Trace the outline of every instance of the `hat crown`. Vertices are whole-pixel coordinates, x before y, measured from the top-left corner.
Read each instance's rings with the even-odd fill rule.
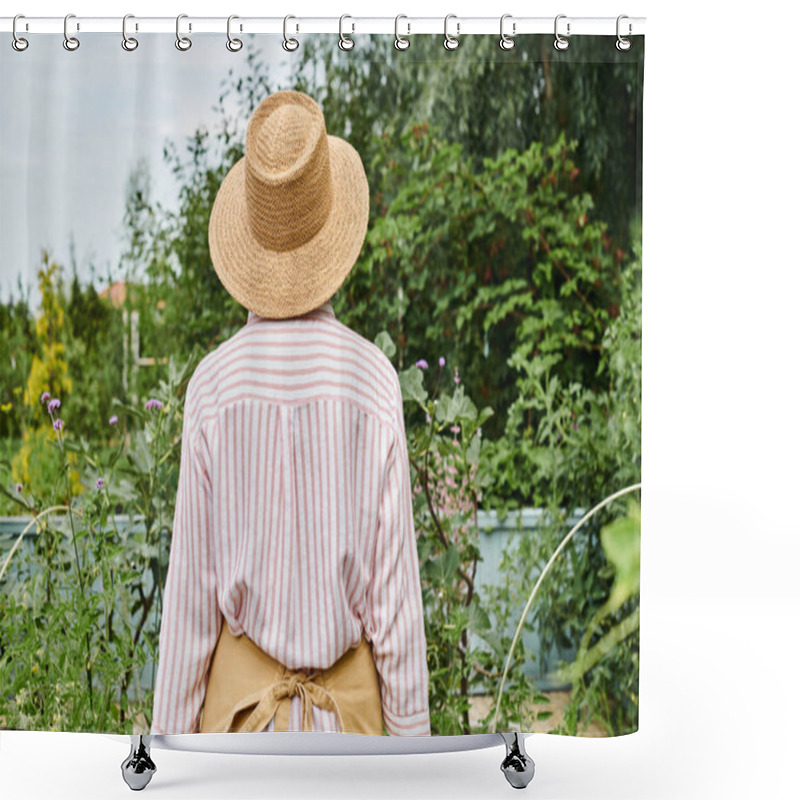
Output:
[[[322,111],[313,99],[299,92],[279,92],[265,99],[255,111],[248,126],[245,148],[245,189],[249,228],[255,239],[266,249],[276,251],[292,250],[308,242],[322,227],[330,212],[332,201],[331,169],[327,135]]]

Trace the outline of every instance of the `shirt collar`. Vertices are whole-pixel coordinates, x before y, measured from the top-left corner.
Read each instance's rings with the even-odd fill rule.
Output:
[[[325,318],[336,319],[330,300],[315,308],[297,318],[303,319],[312,318]],[[248,311],[247,326],[259,322],[264,322],[277,321],[269,318],[262,317],[252,311]]]

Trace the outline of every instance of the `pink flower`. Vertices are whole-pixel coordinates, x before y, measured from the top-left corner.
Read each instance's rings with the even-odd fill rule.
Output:
[[[444,367],[446,362],[444,357],[443,356],[439,358],[439,365],[440,367]]]
[[[118,419],[117,415],[113,415],[108,421],[109,425],[116,425],[118,421]]]
[[[23,484],[21,483],[17,483],[16,486],[16,490],[18,494],[21,493],[21,492],[23,488]]]
[[[53,421],[53,428],[57,431],[62,430],[63,426],[63,421],[59,418],[58,418]]]
[[[52,414],[53,410],[60,408],[60,400],[56,398],[53,399],[48,402],[48,412]]]
[[[42,393],[41,398],[41,403],[43,404],[49,400],[50,398],[50,394],[46,391]]]
[[[154,408],[161,410],[162,408],[162,402],[154,398],[150,398],[145,405],[145,410],[150,410]]]
[[[421,369],[428,369],[428,362],[424,359],[419,359],[415,364],[415,366]]]
[[[104,484],[104,482],[103,478],[98,478],[96,484],[96,490],[100,490]]]
[[[454,383],[457,385],[461,382],[458,370],[458,369],[457,365],[454,369]]]

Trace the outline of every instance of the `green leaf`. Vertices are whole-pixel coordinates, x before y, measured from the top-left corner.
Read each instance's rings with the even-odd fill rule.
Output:
[[[398,374],[402,397],[403,401],[413,401],[424,407],[426,401],[428,396],[423,384],[423,375],[422,370],[417,367],[411,367]]]
[[[601,541],[606,557],[615,568],[615,580],[609,600],[614,605],[618,607],[628,599],[638,593],[640,584],[640,506],[634,501],[629,501],[627,516],[615,520],[602,528],[600,534]]]
[[[459,385],[451,397],[445,394],[440,396],[436,411],[435,419],[445,425],[453,423],[461,419],[467,419],[472,420],[476,419],[478,414],[476,406],[470,398],[466,396],[462,385]]]
[[[480,634],[491,629],[491,621],[486,611],[477,603],[473,602],[468,607],[468,624],[470,629],[476,633]]]
[[[375,343],[390,360],[396,354],[396,347],[389,334],[387,331],[383,330],[378,333],[375,339]]]
[[[446,580],[450,580],[454,578],[460,563],[460,553],[459,548],[455,545],[451,545],[448,549],[444,557],[444,575]]]

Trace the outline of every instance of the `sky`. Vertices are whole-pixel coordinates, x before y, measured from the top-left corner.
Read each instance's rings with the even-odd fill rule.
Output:
[[[62,34],[36,35],[26,51],[18,54],[10,46],[0,49],[0,97],[4,111],[0,118],[0,301],[20,297],[20,281],[34,307],[38,306],[37,270],[42,266],[42,248],[65,267],[65,277],[71,282],[73,263],[83,284],[92,278],[98,291],[120,277],[119,258],[122,250],[125,191],[130,174],[141,160],[147,163],[151,178],[151,200],[176,208],[178,186],[162,153],[167,139],[174,141],[184,153],[186,141],[201,126],[213,133],[221,127],[221,115],[212,108],[218,104],[221,85],[231,67],[235,76],[248,72],[244,54],[255,36],[244,35],[245,49],[232,55],[219,35],[195,35],[190,51],[177,51],[174,34],[147,34],[133,53],[123,50],[119,33],[84,35],[76,52],[64,50]],[[288,77],[288,57],[280,45],[280,37],[259,36],[257,45],[275,67],[269,74],[278,89]],[[229,98],[225,106],[228,117],[237,110]],[[247,120],[240,121],[243,138]]]

